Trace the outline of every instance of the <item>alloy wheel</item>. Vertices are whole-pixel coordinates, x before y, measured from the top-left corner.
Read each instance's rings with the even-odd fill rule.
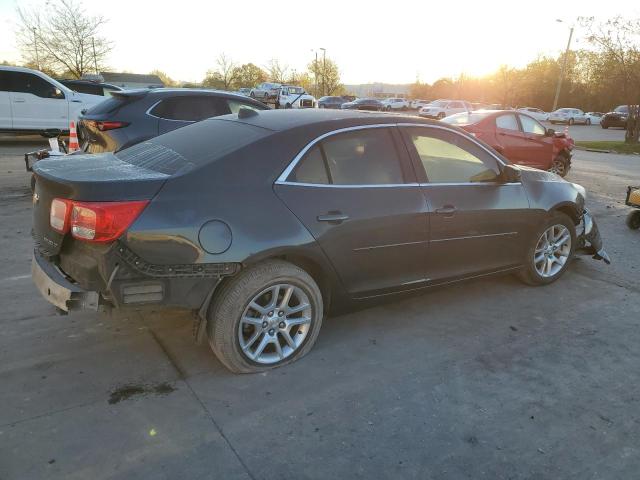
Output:
[[[564,160],[560,158],[556,158],[553,162],[551,168],[548,170],[552,173],[554,173],[562,177],[566,174],[566,166]]]
[[[539,275],[544,278],[548,278],[553,277],[560,272],[570,257],[571,251],[571,235],[567,227],[561,224],[557,224],[546,229],[539,239],[535,248],[533,261],[536,270]]]
[[[261,364],[274,364],[292,355],[301,347],[311,328],[313,310],[308,296],[300,287],[286,283],[271,286],[261,291],[249,302],[242,315],[238,327],[238,338],[241,351],[249,360]]]

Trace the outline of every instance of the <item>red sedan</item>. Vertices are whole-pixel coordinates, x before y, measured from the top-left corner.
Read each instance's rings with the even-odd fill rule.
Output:
[[[545,127],[535,119],[525,114],[514,111],[480,111],[464,112],[446,117],[443,121],[463,128],[492,147],[514,164],[523,165],[553,172],[563,177],[568,173],[571,165],[571,159],[574,141],[563,133],[559,133]]]

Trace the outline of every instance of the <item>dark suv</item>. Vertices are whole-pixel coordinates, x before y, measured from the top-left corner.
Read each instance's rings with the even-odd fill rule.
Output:
[[[146,140],[204,119],[237,112],[242,107],[258,110],[269,109],[262,103],[239,94],[210,90],[188,89],[141,89],[112,92],[112,96],[84,113],[79,119],[78,130],[82,149],[90,153],[97,153],[121,150]]]
[[[628,105],[620,105],[612,111],[605,114],[601,119],[600,125],[603,129],[607,129],[610,127],[619,127],[626,128],[629,113],[629,109]]]

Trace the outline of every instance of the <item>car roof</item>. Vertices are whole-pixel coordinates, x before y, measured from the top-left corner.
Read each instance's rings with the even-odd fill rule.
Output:
[[[300,127],[306,127],[323,124],[330,124],[332,130],[362,125],[408,123],[443,126],[442,122],[406,115],[401,115],[390,113],[366,112],[347,110],[313,109],[280,109],[261,111],[254,115],[243,118],[239,118],[234,114],[212,118],[211,121],[220,120],[231,120],[275,131],[283,131]]]
[[[265,105],[258,101],[236,92],[225,91],[210,89],[184,88],[157,88],[151,89],[143,88],[141,89],[133,89],[117,91],[113,93],[115,96],[128,97],[139,97],[146,96],[153,97],[174,96],[193,95],[214,96],[240,100],[245,103],[251,103]]]

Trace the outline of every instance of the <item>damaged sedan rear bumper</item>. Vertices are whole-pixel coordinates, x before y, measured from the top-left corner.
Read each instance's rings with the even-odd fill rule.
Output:
[[[576,232],[578,243],[578,249],[598,260],[602,260],[607,264],[611,263],[610,258],[604,249],[602,239],[600,235],[598,227],[590,212],[585,208]]]

